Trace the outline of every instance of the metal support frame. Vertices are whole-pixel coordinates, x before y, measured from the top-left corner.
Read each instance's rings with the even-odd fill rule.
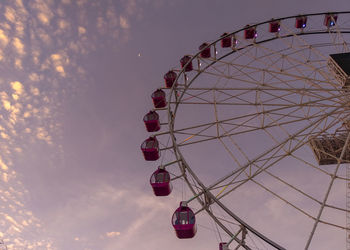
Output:
[[[191,84],[200,74],[204,73],[217,62],[222,61],[226,57],[234,53],[240,53],[244,50],[253,47],[259,48],[264,43],[272,41],[276,39],[293,38],[300,39],[298,37],[316,34],[331,34],[350,33],[350,31],[341,31],[327,28],[323,31],[317,30],[318,31],[309,30],[311,31],[302,30],[297,34],[293,33],[282,36],[280,35],[263,40],[256,40],[244,47],[234,49],[221,57],[216,58],[216,53],[214,53],[214,60],[204,65],[200,65],[199,52],[191,58],[193,60],[197,60],[198,68],[197,74],[190,79],[188,77],[183,70],[179,71],[176,81],[178,81],[182,76],[185,84],[174,85],[170,91],[168,108],[169,132],[173,143],[173,147],[165,148],[161,150],[172,149],[174,152],[185,180],[194,195],[188,202],[197,199],[202,206],[202,210],[206,210],[213,219],[226,233],[232,237],[231,241],[234,239],[238,244],[242,245],[245,249],[249,249],[249,247],[244,245],[244,239],[248,230],[269,244],[277,249],[285,249],[269,239],[244,222],[220,201],[221,197],[216,196],[210,191],[233,175],[237,174],[237,171],[234,171],[230,174],[222,178],[208,187],[203,184],[192,170],[183,157],[179,149],[179,147],[191,144],[192,142],[184,144],[176,142],[175,134],[181,132],[181,129],[174,130],[175,117],[179,104],[186,104],[181,101],[187,91],[192,89]],[[246,231],[243,236],[243,230],[241,240],[237,239],[216,217],[209,209],[213,201],[217,204],[229,215],[236,221],[240,223]],[[339,104],[334,101],[334,108],[332,112],[320,109],[320,117],[316,120],[318,121],[329,115],[337,115],[337,108],[339,108]],[[323,208],[329,206],[326,202],[328,197],[327,193],[323,202],[318,216],[315,220],[314,229],[320,221],[321,222],[320,218]],[[220,121],[216,115],[216,122],[198,125],[205,127],[217,126],[218,130],[221,125],[221,122],[230,122],[230,120]],[[202,191],[198,192],[193,188],[191,183],[186,176],[188,172],[194,179],[197,184],[201,187]],[[255,173],[250,173],[247,180],[253,180],[254,176],[262,172],[267,172],[268,165],[267,167],[258,169]],[[349,229],[349,222],[350,218],[348,208],[347,211],[347,225],[346,227],[348,244],[350,244]],[[310,69],[320,73],[324,78],[326,83],[330,81],[329,76],[317,68]],[[218,136],[200,140],[197,142],[203,142],[212,139],[220,139],[223,135],[217,134]],[[349,175],[350,170],[347,169],[347,183],[348,187],[347,198],[350,192]],[[308,77],[300,72],[301,74],[300,79],[311,82],[314,78],[307,79]],[[288,141],[296,139],[295,135],[291,135],[281,145],[285,145]],[[278,71],[273,71],[269,72],[264,70],[264,73],[273,74],[277,80]],[[341,96],[338,92],[330,97],[332,101]],[[245,29],[242,29],[228,34],[228,36],[234,36]],[[318,96],[317,89],[313,89],[314,93],[310,92],[309,95],[313,97]],[[298,17],[296,16],[292,16],[290,17],[274,19],[278,21]],[[328,13],[319,13],[315,14],[308,14],[304,16],[310,16],[323,15]],[[215,44],[221,40],[220,38],[209,45],[214,47],[216,52]],[[334,178],[337,178],[336,172],[329,186],[329,191],[332,186]],[[214,99],[214,103],[207,103],[214,106],[221,104]],[[249,165],[251,169],[252,162],[240,169],[245,170]],[[335,14],[349,14],[350,12],[335,12]],[[304,145],[305,143],[300,143],[294,148],[296,149]],[[305,249],[307,249],[312,239],[311,235]],[[329,61],[328,61],[329,67],[336,67]],[[227,133],[223,136],[231,137],[232,133]],[[341,153],[341,160],[345,153],[344,148]],[[256,26],[268,23],[268,21],[257,24]],[[239,65],[235,66],[230,62],[230,66],[234,66],[238,70]],[[280,75],[287,75],[289,74],[281,71]],[[349,93],[346,92],[341,95],[347,97]],[[191,138],[195,136],[203,136],[200,134],[192,135]],[[326,89],[322,87],[319,91],[326,91]],[[294,93],[299,93],[300,89],[296,89]],[[219,69],[218,71],[219,76],[223,74]],[[204,193],[204,200],[200,197]],[[326,224],[332,225],[332,223],[323,222]],[[320,94],[320,99],[325,98]],[[315,48],[310,48],[310,50],[315,50]],[[329,91],[339,91],[330,89]],[[172,100],[174,94],[175,101]],[[349,135],[348,137],[346,143],[349,141]],[[288,90],[293,91],[290,87]],[[252,83],[256,80],[252,79]],[[316,101],[314,105],[318,105]],[[350,204],[347,199],[347,204]],[[263,91],[268,91],[268,87],[267,89]],[[233,96],[230,98],[237,98]],[[304,127],[303,131],[307,129]],[[259,159],[263,157],[264,153]]]

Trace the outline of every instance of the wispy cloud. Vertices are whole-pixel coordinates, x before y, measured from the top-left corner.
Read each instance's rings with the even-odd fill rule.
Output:
[[[67,245],[60,245],[62,249],[70,244],[69,242],[79,241],[79,248],[89,247],[93,248],[98,246],[102,249],[113,249],[108,246],[113,244],[114,249],[125,249],[132,247],[135,235],[142,234],[149,225],[149,223],[153,223],[160,214],[171,214],[175,201],[165,202],[157,200],[157,198],[136,190],[128,189],[120,189],[109,185],[101,184],[96,184],[88,189],[86,193],[78,198],[73,198],[66,202],[66,205],[59,208],[52,214],[50,214],[50,218],[54,218],[49,226],[51,233],[59,234],[65,241]],[[105,221],[103,228],[96,225],[101,221]],[[86,229],[82,232],[81,227],[85,225]],[[114,218],[109,218],[109,214],[114,214]],[[65,227],[65,231],[59,230]],[[78,235],[72,238],[71,235]]]
[[[117,231],[115,232],[107,232],[106,235],[107,237],[112,238],[116,237],[121,235],[121,233]]]
[[[9,38],[8,37],[5,33],[5,31],[0,29],[0,41],[3,47],[6,47],[9,42]]]
[[[100,46],[103,47],[107,43],[114,45],[127,41],[132,24],[132,19],[140,10],[133,1],[127,1],[118,6],[112,1],[103,3],[83,0],[73,1],[69,0],[55,1],[33,0],[24,4],[22,0],[16,0],[8,4],[3,3],[1,11],[4,17],[0,24],[0,64],[5,70],[0,79],[0,199],[0,220],[1,230],[0,237],[4,239],[10,249],[53,249],[68,237],[66,227],[61,226],[71,226],[74,237],[68,235],[72,241],[88,245],[94,240],[101,240],[100,235],[107,241],[123,237],[123,242],[128,242],[134,233],[138,231],[155,213],[146,214],[142,221],[135,219],[130,224],[117,226],[115,220],[106,231],[94,231],[96,238],[92,239],[88,233],[82,232],[81,223],[93,225],[106,214],[111,214],[120,201],[125,202],[124,213],[129,212],[132,205],[140,209],[152,206],[142,194],[134,191],[118,190],[109,186],[100,186],[87,191],[91,196],[82,195],[77,201],[69,200],[71,204],[65,205],[57,211],[46,211],[54,220],[48,222],[27,208],[31,191],[30,182],[25,181],[26,173],[36,172],[34,164],[25,164],[20,160],[33,158],[30,149],[42,146],[56,152],[64,153],[59,139],[62,135],[62,123],[57,118],[60,114],[64,98],[83,89],[82,83],[89,71],[80,64],[80,60]],[[169,208],[165,205],[159,202],[160,212]],[[128,195],[134,195],[140,201],[128,200]],[[57,234],[65,237],[52,240]],[[82,210],[80,206],[85,206],[87,210]],[[73,9],[75,15],[70,15]],[[107,204],[106,208],[100,204]],[[38,171],[38,175],[44,174]]]
[[[14,47],[16,52],[20,55],[24,55],[25,54],[24,47],[25,47],[22,41],[17,37],[15,37],[14,39],[13,37],[13,41],[12,43]]]

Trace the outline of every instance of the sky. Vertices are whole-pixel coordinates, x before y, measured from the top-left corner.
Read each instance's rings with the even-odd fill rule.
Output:
[[[140,145],[147,137],[142,118],[152,107],[150,95],[157,88],[163,85],[163,76],[170,68],[179,67],[179,59],[186,54],[194,54],[202,42],[214,40],[224,32],[237,30],[249,23],[255,23],[275,18],[304,13],[348,10],[348,0],[338,0],[336,5],[331,1],[319,0],[297,1],[257,0],[237,1],[221,0],[217,1],[201,0],[102,0],[98,1],[78,0],[56,0],[8,1],[0,2],[0,149],[0,235],[10,250],[33,249],[86,250],[90,249],[119,250],[133,249],[160,250],[218,249],[218,236],[211,220],[202,212],[198,217],[198,232],[195,238],[190,240],[178,240],[170,223],[172,213],[182,199],[190,197],[189,192],[184,194],[181,182],[175,183],[174,191],[170,197],[154,197],[149,182],[150,175],[156,168],[155,163],[145,162],[140,151]],[[269,208],[267,214],[254,214],[254,210],[247,211],[238,206],[233,209],[243,216],[255,219],[259,228],[263,230],[269,219],[281,222],[281,231],[286,232],[291,222],[294,229],[303,224],[303,217],[292,219],[284,217],[285,207],[271,200],[263,200],[254,193],[254,189],[246,188],[239,194],[260,202]],[[210,164],[198,160],[198,164],[205,165],[199,174],[205,179],[214,174],[212,167],[223,152],[219,152]],[[191,115],[184,112],[184,121]],[[299,249],[289,242],[290,249]],[[345,246],[345,241],[333,246]],[[295,234],[303,234],[305,230],[301,229]]]

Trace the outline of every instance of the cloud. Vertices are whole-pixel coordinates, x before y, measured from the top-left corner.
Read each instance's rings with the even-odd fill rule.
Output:
[[[86,33],[86,29],[84,27],[80,26],[78,28],[79,35],[82,35]]]
[[[66,75],[64,68],[64,65],[68,65],[70,61],[66,53],[62,52],[61,53],[60,55],[59,53],[53,54],[51,56],[51,61],[56,71],[56,72],[60,73],[61,76],[65,77]]]
[[[43,140],[47,142],[47,144],[51,145],[52,143],[52,138],[49,134],[47,130],[43,127],[38,127],[37,130],[36,135],[39,140]]]
[[[120,17],[120,24],[123,29],[127,29],[130,28],[128,21],[125,17],[121,16]]]
[[[36,73],[34,72],[30,74],[29,77],[30,80],[36,82],[40,80],[40,76]]]
[[[119,232],[107,232],[106,235],[108,238],[113,238],[119,236],[120,236],[121,233]]]
[[[139,232],[146,222],[157,214],[149,212],[154,204],[158,205],[157,211],[168,211],[169,206],[157,201],[149,203],[148,197],[141,192],[116,188],[102,185],[86,190],[87,195],[66,199],[71,204],[62,204],[59,210],[45,210],[43,214],[54,214],[59,216],[52,221],[43,219],[44,215],[39,220],[36,214],[28,209],[32,196],[32,183],[25,178],[36,166],[28,164],[26,160],[31,158],[30,152],[37,150],[44,144],[45,150],[49,146],[58,150],[61,145],[55,139],[62,136],[59,117],[66,93],[75,93],[77,89],[82,90],[81,83],[89,70],[78,62],[99,46],[103,47],[107,43],[115,45],[125,41],[128,36],[127,30],[131,28],[131,20],[138,10],[127,2],[117,7],[113,1],[102,3],[81,0],[77,1],[63,0],[59,2],[39,0],[34,0],[23,4],[22,0],[16,0],[8,4],[3,4],[2,12],[4,19],[0,25],[0,65],[9,70],[0,80],[0,102],[2,111],[0,115],[0,180],[0,215],[1,237],[5,236],[9,249],[53,249],[68,238],[67,227],[62,227],[61,223],[71,226],[74,233],[69,235],[69,241],[79,239],[79,243],[88,245],[100,240],[99,236],[103,235],[106,242],[123,237],[124,244],[129,245],[133,234]],[[118,222],[110,220],[109,215],[115,212],[115,208],[121,200],[124,204],[121,209],[124,214],[131,213],[131,208],[136,207],[141,213],[144,208],[148,210],[142,220],[133,217],[131,221]],[[95,238],[89,235],[90,229],[86,230],[82,225],[88,225],[97,228],[102,217],[110,227],[103,230],[93,230]],[[77,18],[70,16],[73,3],[76,8]],[[40,178],[46,178],[44,172],[36,172]],[[118,220],[123,221],[125,217],[118,214]],[[67,236],[61,238],[55,234]],[[69,246],[61,249],[73,249]],[[138,201],[129,198],[134,196]],[[51,234],[44,230],[48,228]],[[77,236],[72,240],[72,234]],[[97,28],[103,32],[98,33]],[[52,236],[56,238],[53,243]]]
[[[62,19],[58,21],[58,25],[60,29],[65,30],[69,28],[70,27],[70,23],[67,21],[63,19]]]
[[[38,18],[43,24],[48,25],[50,21],[49,17],[44,13],[39,13],[38,16]]]
[[[9,41],[9,39],[7,35],[5,34],[4,30],[1,30],[0,28],[0,41],[3,47],[6,47]]]
[[[10,84],[12,88],[15,92],[18,95],[22,95],[24,91],[23,86],[21,83],[22,82],[16,81],[11,82]]]
[[[14,38],[12,43],[16,51],[19,55],[24,55],[25,53],[24,49],[24,45],[22,41],[17,37]]]
[[[40,94],[40,90],[37,88],[33,86],[31,86],[30,91],[34,96],[39,96]]]
[[[5,9],[5,16],[7,20],[13,23],[15,22],[16,18],[16,13],[14,9],[8,6],[6,6]]]
[[[50,22],[54,15],[51,9],[50,2],[40,0],[36,0],[33,5],[34,9],[39,13],[37,13],[37,17],[40,22],[46,26],[50,24]]]
[[[161,213],[170,214],[173,209],[171,199],[166,202],[157,200],[156,198],[139,191],[130,189],[122,189],[104,184],[97,184],[86,189],[84,186],[85,192],[78,197],[73,197],[61,203],[66,204],[49,215],[50,218],[56,218],[46,224],[50,234],[56,235],[62,239],[59,247],[63,249],[72,241],[71,235],[77,235],[81,244],[77,249],[83,249],[88,246],[92,248],[108,249],[113,240],[118,240],[118,244],[114,245],[114,249],[127,249],[132,246],[134,237],[143,233],[149,222],[155,219]],[[103,227],[97,226],[103,221],[105,222]],[[114,218],[109,218],[110,214],[114,214]],[[85,230],[81,230],[83,226]],[[82,187],[77,187],[78,190]]]
[[[23,69],[22,63],[21,59],[17,58],[15,58],[15,67],[18,69]]]

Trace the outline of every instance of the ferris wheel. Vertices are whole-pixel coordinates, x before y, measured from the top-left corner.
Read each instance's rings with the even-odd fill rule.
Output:
[[[256,24],[250,24],[237,31],[224,33],[217,39],[201,44],[196,54],[183,56],[180,61],[180,67],[172,69],[164,75],[165,86],[156,90],[152,95],[154,107],[143,119],[150,137],[143,142],[141,147],[145,160],[154,162],[155,172],[151,175],[150,183],[156,196],[167,196],[182,182],[186,183],[188,192],[182,192],[182,198],[172,217],[172,223],[178,239],[195,237],[200,214],[207,213],[213,222],[220,250],[237,249],[350,249],[350,43],[350,12],[333,12],[301,15],[274,19]]]

